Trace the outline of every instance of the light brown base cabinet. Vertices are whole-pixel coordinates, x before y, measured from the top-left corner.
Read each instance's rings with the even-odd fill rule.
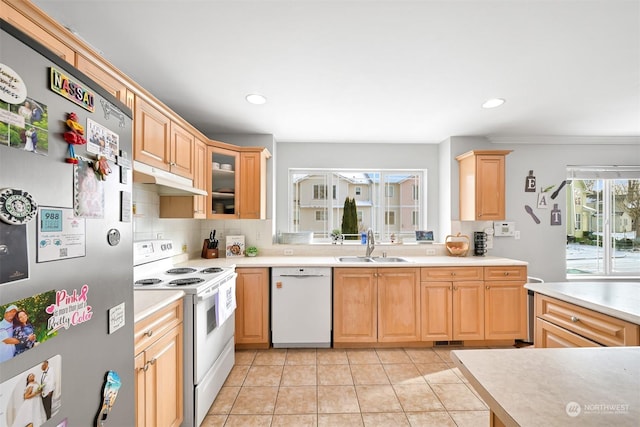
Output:
[[[269,348],[270,344],[269,323],[269,268],[237,268],[236,293],[237,305],[235,315],[235,340],[236,348]]]
[[[333,302],[333,343],[415,342],[420,340],[420,289],[418,268],[333,268],[333,287],[334,291]]]
[[[526,281],[526,266],[508,266],[504,267],[421,267],[421,341],[448,341],[513,340],[526,338],[526,311],[527,293],[523,285]]]
[[[134,331],[135,353],[135,381],[136,427],[179,427],[183,419],[183,301],[180,299],[135,324]]]
[[[535,334],[535,346],[543,348],[574,347],[616,346],[635,346],[640,344],[640,326],[623,320],[541,294],[535,293],[535,311],[536,315]]]

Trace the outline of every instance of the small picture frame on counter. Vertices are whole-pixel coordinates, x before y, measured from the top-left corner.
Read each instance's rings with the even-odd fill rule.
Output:
[[[231,235],[226,237],[226,257],[243,257],[245,252],[245,237],[239,235],[233,236]]]
[[[434,238],[433,235],[433,231],[429,231],[417,230],[415,231],[416,241],[418,243],[433,243]]]

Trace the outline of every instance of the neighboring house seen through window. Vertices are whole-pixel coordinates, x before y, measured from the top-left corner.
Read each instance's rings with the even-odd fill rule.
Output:
[[[634,166],[618,167],[568,167],[566,206],[567,212],[566,219],[567,243],[566,260],[568,276],[640,276],[640,167]]]
[[[397,240],[403,237],[415,237],[415,231],[424,228],[426,223],[426,196],[421,189],[425,188],[426,173],[422,170],[379,170],[325,169],[289,169],[289,213],[288,228],[290,232],[312,231],[316,242],[329,241],[332,230],[337,229],[341,230],[344,207],[346,198],[355,200],[357,218],[358,234],[372,228],[378,241],[389,241],[391,235],[395,233]],[[332,191],[332,198],[327,198],[329,187]]]

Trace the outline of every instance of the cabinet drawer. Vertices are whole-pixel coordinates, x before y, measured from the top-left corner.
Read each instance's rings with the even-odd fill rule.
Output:
[[[519,280],[526,281],[527,277],[527,270],[525,266],[497,266],[492,267],[484,267],[484,276],[485,280],[511,280],[515,281]]]
[[[576,334],[539,318],[536,318],[535,331],[535,348],[563,348],[586,347],[601,347],[601,345]]]
[[[182,322],[183,316],[183,302],[181,298],[166,307],[141,320],[134,325],[134,338],[135,354],[139,353],[174,327]]]
[[[471,280],[483,280],[483,267],[423,267],[421,270],[421,281],[448,281]]]
[[[638,345],[639,326],[598,312],[540,294],[536,294],[535,306],[536,316],[567,330],[606,346],[629,346]]]

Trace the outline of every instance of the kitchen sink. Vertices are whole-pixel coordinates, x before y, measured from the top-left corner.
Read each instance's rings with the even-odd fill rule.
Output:
[[[407,259],[399,257],[371,257],[349,256],[343,257],[338,257],[338,262],[353,263],[404,263],[409,262]]]
[[[383,263],[402,263],[409,262],[407,259],[399,257],[374,257],[372,258],[374,262]]]
[[[339,262],[358,263],[366,262],[367,263],[374,262],[372,258],[370,257],[369,257],[347,256],[345,257],[339,257],[338,260]]]

